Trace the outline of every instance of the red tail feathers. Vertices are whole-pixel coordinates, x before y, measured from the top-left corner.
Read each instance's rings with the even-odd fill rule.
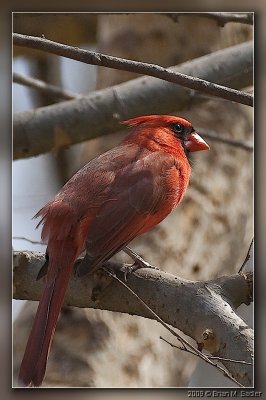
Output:
[[[26,386],[40,386],[44,378],[49,350],[58,319],[74,263],[83,245],[79,226],[73,212],[69,206],[57,201],[55,201],[46,205],[36,216],[43,216],[42,222],[45,224],[42,231],[42,237],[48,240],[49,262],[47,277],[47,282],[40,300],[38,308],[26,348],[22,362],[19,375],[19,384]]]
[[[45,373],[48,354],[50,346],[56,326],[57,322],[64,298],[68,283],[71,274],[74,261],[73,256],[72,257],[71,263],[64,263],[64,268],[59,270],[57,274],[52,279],[48,281],[43,292],[28,341],[20,369],[19,378],[19,384],[26,386],[40,386],[43,380]],[[53,267],[52,263],[56,261],[49,259],[49,269]]]

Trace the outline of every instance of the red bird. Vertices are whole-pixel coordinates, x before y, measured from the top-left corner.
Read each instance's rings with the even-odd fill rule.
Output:
[[[84,248],[89,265],[84,272],[93,272],[136,237],[151,229],[160,222],[180,203],[188,186],[191,170],[188,158],[190,152],[209,149],[208,145],[194,130],[190,122],[176,116],[152,115],[139,117],[122,122],[131,128],[129,135],[116,147],[93,159],[73,176],[64,186],[54,199],[44,206],[35,216],[42,216],[42,239],[48,241],[47,252],[47,281],[40,300],[19,373],[19,382],[25,386],[40,386],[44,378],[49,350],[74,263]],[[81,269],[80,276],[84,273]]]

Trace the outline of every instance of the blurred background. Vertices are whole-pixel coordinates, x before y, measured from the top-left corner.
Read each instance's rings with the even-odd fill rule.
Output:
[[[237,272],[245,257],[253,234],[253,152],[208,139],[212,151],[195,154],[193,161],[193,171],[190,187],[181,206],[155,229],[132,242],[131,246],[148,261],[165,271],[193,280],[211,279],[223,275]],[[198,365],[198,360],[190,355],[174,349],[159,339],[160,335],[170,340],[168,333],[156,322],[137,317],[89,309],[66,308],[62,311],[51,350],[44,386],[51,387],[130,387],[134,388],[181,387],[224,387],[233,385],[214,370],[205,369],[205,365]],[[157,64],[165,67],[172,66],[232,45],[253,39],[253,25],[229,23],[222,27],[214,20],[191,15],[178,18],[178,23],[164,14],[69,14],[13,13],[13,32],[45,37],[55,41],[116,56]],[[48,154],[13,162],[13,250],[45,251],[45,246],[31,242],[40,240],[40,230],[35,230],[36,221],[31,218],[62,186],[73,174],[91,158],[116,145],[124,135],[123,131]],[[13,72],[37,78],[56,85],[77,94],[84,94],[137,77],[131,73],[92,66],[22,47],[13,47]],[[185,109],[176,110],[176,114],[191,121],[195,127],[221,133],[229,138],[253,142],[253,108],[220,99],[206,97],[203,102],[187,104]],[[13,349],[14,387],[18,370],[37,305],[33,302],[13,301]],[[13,113],[48,105],[61,100],[15,83],[13,89]],[[241,315],[251,327],[253,319],[251,306],[240,309]],[[127,260],[121,252],[116,259]]]

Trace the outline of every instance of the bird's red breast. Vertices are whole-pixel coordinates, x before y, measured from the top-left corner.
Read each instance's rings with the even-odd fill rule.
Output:
[[[63,233],[70,235],[73,226],[79,225],[79,239],[85,246],[88,252],[97,264],[108,258],[135,237],[149,230],[167,216],[182,200],[188,185],[191,171],[191,167],[188,158],[189,152],[210,148],[196,133],[190,122],[178,117],[159,115],[138,117],[124,122],[129,128],[129,135],[123,140],[121,144],[92,160],[73,176],[62,189],[51,203],[38,213],[44,217],[43,238],[60,237]],[[55,223],[60,217],[60,224]],[[61,217],[66,213],[66,217]]]
[[[42,238],[48,241],[47,252],[48,262],[47,282],[39,304],[20,370],[20,380],[25,385],[40,385],[44,377],[49,349],[74,263],[84,247],[90,264],[84,273],[97,269],[102,263],[120,250],[137,236],[151,229],[165,218],[181,202],[189,183],[191,168],[189,161],[189,153],[210,148],[197,134],[189,121],[174,116],[154,115],[135,118],[124,122],[129,128],[129,135],[117,146],[89,162],[69,180],[52,201],[45,205],[35,216],[42,216],[41,225],[43,223]]]

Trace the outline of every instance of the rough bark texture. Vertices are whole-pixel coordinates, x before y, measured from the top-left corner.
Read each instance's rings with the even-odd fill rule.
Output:
[[[14,132],[14,158],[25,158],[51,151],[56,151],[64,146],[69,146],[93,138],[118,131],[122,129],[120,122],[139,115],[171,113],[177,109],[183,110],[202,101],[202,97],[196,97],[185,87],[152,77],[143,77],[105,89],[96,91],[82,98],[15,114],[13,122]],[[252,85],[253,71],[253,52],[252,41],[238,46],[233,46],[221,52],[217,52],[201,57],[178,66],[172,67],[173,71],[203,79],[208,88],[208,82],[218,82],[223,85],[240,89]],[[230,98],[232,94],[226,92]]]
[[[153,231],[135,240],[131,246],[148,261],[171,273],[193,280],[204,280],[236,272],[245,256],[253,230],[252,189],[252,153],[210,141],[211,152],[195,155],[191,185],[181,206]],[[106,311],[71,309],[62,313],[52,348],[44,385],[51,386],[143,387],[185,386],[196,363],[195,357],[185,353],[175,351],[160,340],[159,335],[169,338],[164,329],[154,321]],[[101,15],[98,31],[98,50],[115,55],[169,66],[236,43],[251,39],[252,29],[243,25],[228,24],[222,29],[214,21],[191,17],[182,17],[177,24],[162,15]],[[176,113],[192,121],[195,126],[205,127],[215,131],[228,132],[228,136],[238,139],[250,139],[252,135],[252,109],[225,101],[213,100],[195,106],[180,113],[177,106]],[[19,334],[14,336],[15,354],[14,366],[16,367],[21,359],[33,314],[34,305],[29,303],[15,324],[14,332]],[[80,164],[73,161],[73,171],[94,156],[115,145],[122,137],[121,133],[90,141],[84,150],[84,157]],[[99,70],[98,89],[118,83],[128,78],[127,74],[105,68]],[[120,261],[129,259],[119,254]]]
[[[200,348],[208,351],[213,355],[224,358],[243,361],[249,363],[253,363],[253,332],[233,310],[243,303],[249,304],[252,299],[252,275],[234,275],[221,277],[210,281],[191,281],[157,270],[143,269],[127,277],[127,285],[166,323],[176,328],[195,340]],[[113,311],[154,319],[154,316],[128,290],[99,270],[94,276],[86,276],[82,278],[71,278],[65,300],[65,305]],[[16,252],[14,260],[14,296],[18,299],[39,300],[44,282],[36,282],[36,277],[45,260],[44,254],[27,252]],[[253,372],[253,365],[228,362],[223,362],[236,380],[244,386],[252,386]],[[117,271],[117,275],[124,279],[123,274]],[[177,340],[172,336],[172,343]],[[116,270],[120,265],[115,265]]]

